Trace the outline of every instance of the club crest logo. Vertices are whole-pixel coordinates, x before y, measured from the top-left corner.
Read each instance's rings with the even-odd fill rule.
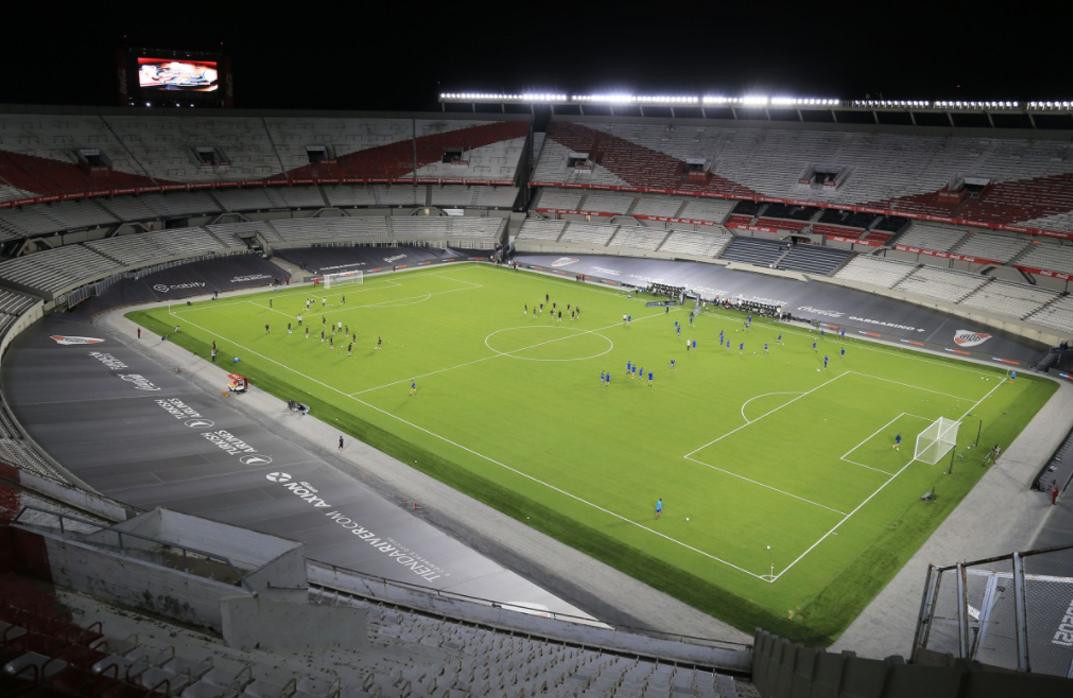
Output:
[[[90,345],[103,343],[105,340],[101,338],[78,336],[54,335],[50,335],[50,338],[58,344],[66,346],[75,345]]]
[[[293,478],[290,474],[283,472],[271,472],[266,475],[266,479],[271,482],[283,484],[288,482]]]
[[[576,263],[580,261],[578,258],[565,257],[561,257],[551,263],[550,267],[556,268],[568,266]]]
[[[214,421],[202,418],[192,418],[185,421],[185,425],[190,428],[199,429],[208,429],[214,427]]]
[[[954,343],[960,347],[967,348],[978,346],[989,340],[993,336],[990,334],[965,330],[957,330],[954,337]]]

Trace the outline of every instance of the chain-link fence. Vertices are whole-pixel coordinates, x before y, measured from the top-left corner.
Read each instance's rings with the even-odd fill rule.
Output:
[[[929,566],[914,643],[914,656],[923,651],[946,654],[1008,669],[1073,678],[1073,545],[962,563],[946,567]]]

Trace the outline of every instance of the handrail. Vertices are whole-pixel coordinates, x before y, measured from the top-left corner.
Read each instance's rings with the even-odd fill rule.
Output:
[[[343,574],[369,581],[386,588],[391,587],[412,591],[443,599],[468,603],[487,608],[497,608],[546,617],[557,621],[594,627],[592,618],[566,613],[547,610],[538,610],[524,605],[507,603],[461,593],[378,576],[312,558],[306,558],[307,567],[316,567],[325,568],[335,574]],[[743,649],[751,646],[747,643],[703,637],[624,625],[616,625],[614,629],[649,636],[692,644],[709,644],[726,645],[733,649]],[[319,582],[310,582],[311,586],[316,586],[357,597],[364,596],[354,589],[342,589]],[[364,598],[371,598],[398,605],[396,600],[380,599],[371,593]]]
[[[944,572],[957,569],[959,567],[968,567],[1007,560],[1011,560],[1015,554],[1023,558],[1029,556],[1044,554],[1069,550],[1073,552],[1073,544],[1069,544],[1018,552],[1013,552],[970,561],[965,561],[945,566],[936,566],[935,570],[939,572]]]
[[[702,191],[664,187],[651,187],[635,185],[620,185],[596,183],[560,182],[545,180],[533,180],[528,183],[529,188],[554,188],[614,191],[641,194],[657,194],[702,199],[714,199],[768,203],[778,203],[793,206],[804,206],[821,209],[846,210],[854,212],[893,216],[908,219],[947,223],[962,226],[1008,231],[1035,236],[1048,237],[1068,240],[1073,239],[1073,232],[1018,225],[978,221],[952,216],[943,216],[893,208],[855,204],[832,203],[819,200],[795,199],[760,195],[748,196],[735,195],[726,192]]]
[[[352,184],[380,184],[489,186],[516,186],[513,179],[454,178],[438,177],[315,177],[296,179],[282,177],[277,179],[251,180],[222,180],[122,187],[41,195],[4,201],[0,201],[0,209],[56,202],[129,195],[183,191],[198,191],[223,189],[298,186],[326,186]]]
[[[189,555],[206,559],[208,561],[224,565],[234,571],[237,576],[242,577],[243,573],[234,563],[224,556],[177,543],[173,543],[134,532],[118,530],[101,524],[57,511],[53,511],[32,505],[23,505],[12,521],[14,523],[26,523],[19,520],[27,510],[56,517],[59,522],[59,529],[61,533],[66,534],[64,522],[68,521],[78,523],[95,528],[94,534],[104,531],[117,535],[118,541],[118,549],[128,552],[123,543],[124,537],[145,541],[152,544],[181,551],[184,561]],[[115,547],[106,542],[95,540],[88,542],[109,547]]]

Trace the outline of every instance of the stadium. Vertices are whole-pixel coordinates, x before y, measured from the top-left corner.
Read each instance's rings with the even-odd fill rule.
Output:
[[[698,92],[441,91],[425,110],[367,111],[236,107],[230,54],[128,48],[118,54],[119,105],[0,104],[0,694],[35,696],[679,695],[724,696],[1069,695],[1073,670],[1073,295],[1073,102],[1041,99],[882,99]]]

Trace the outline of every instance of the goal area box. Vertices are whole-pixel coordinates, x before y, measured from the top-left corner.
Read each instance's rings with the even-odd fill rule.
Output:
[[[364,281],[364,272],[360,270],[347,271],[329,274],[325,274],[319,277],[314,278],[314,286],[319,285],[326,289],[338,286],[351,285],[361,285]]]

